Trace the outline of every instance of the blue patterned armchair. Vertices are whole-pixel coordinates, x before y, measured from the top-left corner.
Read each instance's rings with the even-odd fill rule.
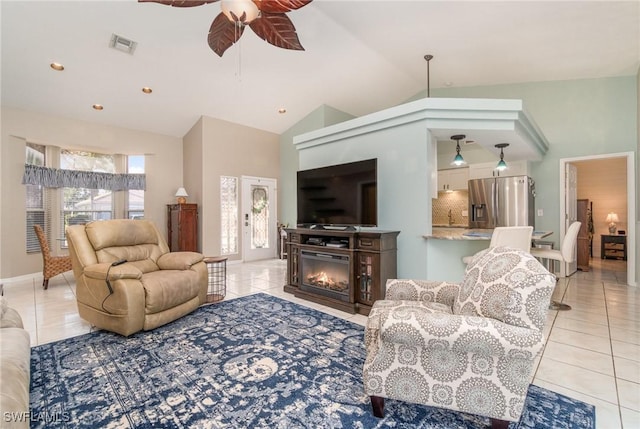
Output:
[[[478,253],[467,267],[463,281],[459,284],[444,282],[393,279],[388,281],[385,299],[376,301],[369,316],[365,330],[366,359],[363,372],[365,390],[371,399],[374,415],[381,418],[384,413],[384,397],[490,417],[493,427],[506,427],[510,421],[519,421],[531,379],[534,360],[544,345],[543,328],[556,279],[529,253],[512,248],[496,247]]]

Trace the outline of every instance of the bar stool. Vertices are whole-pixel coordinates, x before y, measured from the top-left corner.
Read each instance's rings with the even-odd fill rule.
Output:
[[[582,222],[576,221],[570,225],[562,242],[559,250],[553,249],[534,248],[529,251],[535,257],[541,259],[549,259],[563,263],[572,263],[576,258],[576,254],[577,236]],[[554,310],[571,310],[570,306],[553,300],[550,305],[549,309]]]
[[[529,252],[531,247],[531,239],[533,231],[533,226],[513,226],[511,227],[498,227],[494,228],[491,238],[489,248],[502,246],[520,249]],[[475,255],[470,256],[466,256],[462,258],[463,263],[469,264]]]

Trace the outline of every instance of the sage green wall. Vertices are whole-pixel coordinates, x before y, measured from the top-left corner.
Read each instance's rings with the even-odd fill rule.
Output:
[[[638,116],[638,100],[640,76],[531,83],[463,88],[452,88],[432,90],[432,97],[489,98],[522,99],[525,107],[550,142],[549,151],[542,161],[531,164],[531,174],[537,182],[536,207],[544,209],[544,217],[536,217],[536,229],[553,231],[552,240],[558,241],[560,228],[559,211],[559,159],[564,158],[619,152],[638,152],[639,121]],[[426,248],[414,249],[419,254],[427,253],[427,263],[420,267],[411,262],[399,262],[398,276],[412,275],[426,270],[429,279],[458,281],[462,278],[464,267],[459,260],[461,256],[470,255],[489,243],[446,242],[441,240],[426,240]],[[290,130],[290,134],[281,137],[281,157],[283,168],[283,187],[287,185],[287,192],[282,193],[283,218],[291,223],[295,222],[295,177],[293,165],[297,160],[290,144],[292,136],[326,125],[313,122],[309,116],[306,123],[302,121]],[[415,96],[412,100],[424,98],[424,92]],[[333,164],[342,160],[341,155],[336,155]],[[426,228],[419,232],[412,229],[411,234],[423,234]],[[413,259],[408,252],[401,257]],[[405,231],[404,224],[396,228]],[[482,155],[478,154],[478,162],[482,160]],[[400,239],[407,239],[403,232]],[[508,150],[505,155],[508,161]]]
[[[398,277],[427,278],[427,240],[421,237],[428,231],[431,221],[430,172],[435,150],[435,141],[427,128],[426,121],[416,121],[377,130],[375,132],[351,135],[336,141],[307,147],[300,151],[300,169],[308,169],[368,159],[377,158],[378,222],[378,229],[400,231],[397,242],[398,253],[397,260]]]
[[[531,174],[536,181],[536,209],[544,209],[544,217],[536,217],[536,229],[554,231],[553,240],[558,244],[560,224],[559,211],[559,159],[616,152],[638,152],[638,78],[634,76],[624,77],[530,83],[481,87],[453,88],[432,90],[432,96],[443,97],[522,99],[525,108],[538,125],[549,142],[549,151],[541,162],[531,164]],[[508,149],[504,155],[508,162]]]
[[[0,113],[2,122],[0,146],[2,169],[0,192],[0,210],[3,214],[0,229],[2,256],[0,278],[9,278],[42,272],[42,257],[40,253],[26,254],[26,220],[24,215],[25,189],[21,183],[25,159],[25,141],[71,149],[79,149],[101,153],[145,154],[146,189],[145,194],[145,218],[152,220],[166,238],[166,204],[175,200],[174,194],[177,188],[182,185],[182,142],[180,138],[37,113],[4,107]],[[18,207],[20,215],[15,214]]]
[[[353,116],[333,108],[329,106],[323,105],[312,112],[280,136],[280,160],[281,172],[280,170],[281,183],[279,183],[279,222],[292,227],[296,225],[297,217],[297,202],[296,173],[299,168],[299,156],[298,151],[293,144],[293,137],[311,131],[323,128],[327,126],[336,124],[354,118]]]

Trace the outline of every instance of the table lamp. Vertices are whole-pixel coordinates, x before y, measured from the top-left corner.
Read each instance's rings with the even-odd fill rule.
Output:
[[[188,195],[184,187],[180,187],[177,191],[175,195],[179,204],[185,204],[186,202],[186,198]]]
[[[617,227],[615,222],[619,222],[619,219],[616,213],[612,212],[611,212],[607,215],[606,220],[606,222],[609,222],[609,230],[610,234],[615,234]]]

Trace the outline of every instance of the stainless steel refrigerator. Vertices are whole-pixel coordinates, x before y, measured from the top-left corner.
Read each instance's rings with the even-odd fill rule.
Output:
[[[492,228],[504,226],[535,226],[534,202],[535,198],[535,184],[532,178],[525,176],[511,176],[469,180],[469,228]]]

